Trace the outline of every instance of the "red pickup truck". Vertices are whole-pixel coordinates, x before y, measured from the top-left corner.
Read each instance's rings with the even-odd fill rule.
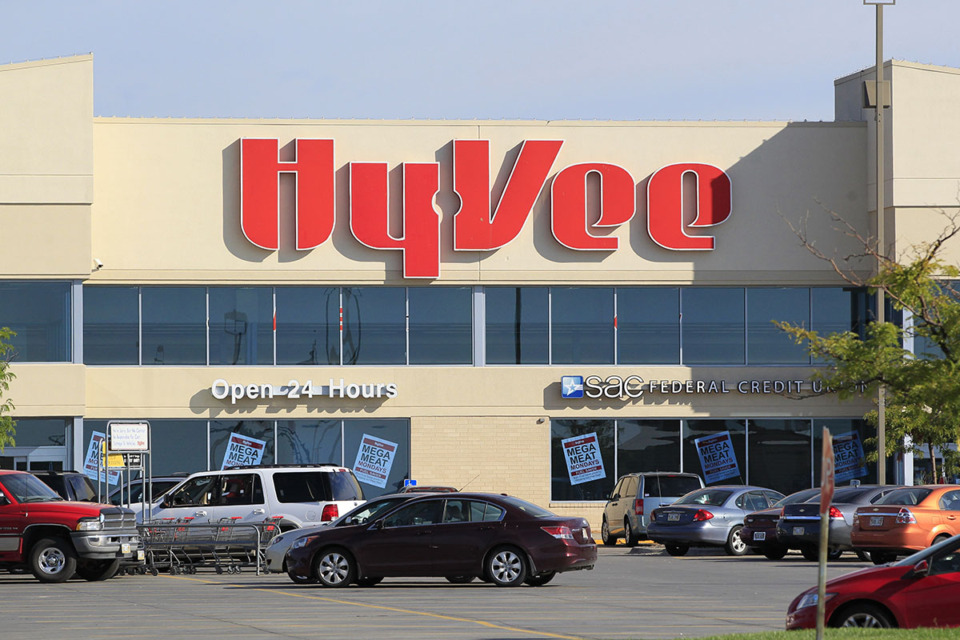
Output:
[[[22,471],[0,470],[0,567],[17,570],[26,567],[42,582],[63,582],[76,575],[88,580],[103,580],[111,578],[123,567],[140,564],[143,558],[135,515],[130,509],[103,504],[65,501],[34,475]]]

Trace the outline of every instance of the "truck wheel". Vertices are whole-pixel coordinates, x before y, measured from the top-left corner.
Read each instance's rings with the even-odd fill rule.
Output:
[[[78,562],[76,569],[76,574],[82,578],[89,581],[101,581],[109,579],[115,576],[119,569],[120,559],[99,561],[95,560]]]
[[[36,578],[42,582],[53,583],[60,583],[69,580],[75,573],[77,562],[76,554],[70,543],[66,540],[61,538],[45,538],[38,541],[31,550],[29,559],[31,571]]]

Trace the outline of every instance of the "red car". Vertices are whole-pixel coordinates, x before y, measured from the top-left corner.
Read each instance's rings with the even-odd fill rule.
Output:
[[[468,582],[478,577],[499,586],[544,585],[560,572],[593,568],[597,559],[597,548],[584,518],[560,516],[531,503],[506,495],[479,493],[448,493],[444,494],[423,494],[377,514],[374,520],[355,525],[323,527],[294,541],[284,560],[291,579],[299,583],[314,581],[325,587],[373,586],[386,577],[438,576],[454,583]]]
[[[893,564],[862,570],[826,582],[825,621],[828,626],[837,627],[909,628],[920,627],[960,627],[960,548],[960,534]],[[815,629],[818,591],[814,586],[799,595],[789,606],[786,618],[786,629]]]

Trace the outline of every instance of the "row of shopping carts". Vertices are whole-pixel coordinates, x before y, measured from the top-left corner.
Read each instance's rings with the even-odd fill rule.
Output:
[[[173,574],[191,574],[204,567],[211,568],[218,573],[239,573],[244,569],[254,569],[259,576],[264,566],[264,550],[271,539],[281,531],[276,517],[257,522],[242,522],[240,517],[221,518],[216,522],[198,522],[194,517],[158,519],[139,526],[145,559],[144,570],[156,575],[163,570]]]

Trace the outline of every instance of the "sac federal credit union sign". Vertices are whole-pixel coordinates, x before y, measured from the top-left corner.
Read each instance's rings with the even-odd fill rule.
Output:
[[[600,398],[617,399],[638,399],[646,394],[667,395],[720,395],[724,394],[759,395],[798,395],[807,393],[818,394],[828,391],[821,381],[797,379],[791,380],[758,380],[754,379],[737,381],[717,380],[645,379],[637,375],[623,376],[615,375],[603,378],[597,375],[582,376],[578,375],[561,376],[561,398],[566,399]]]

